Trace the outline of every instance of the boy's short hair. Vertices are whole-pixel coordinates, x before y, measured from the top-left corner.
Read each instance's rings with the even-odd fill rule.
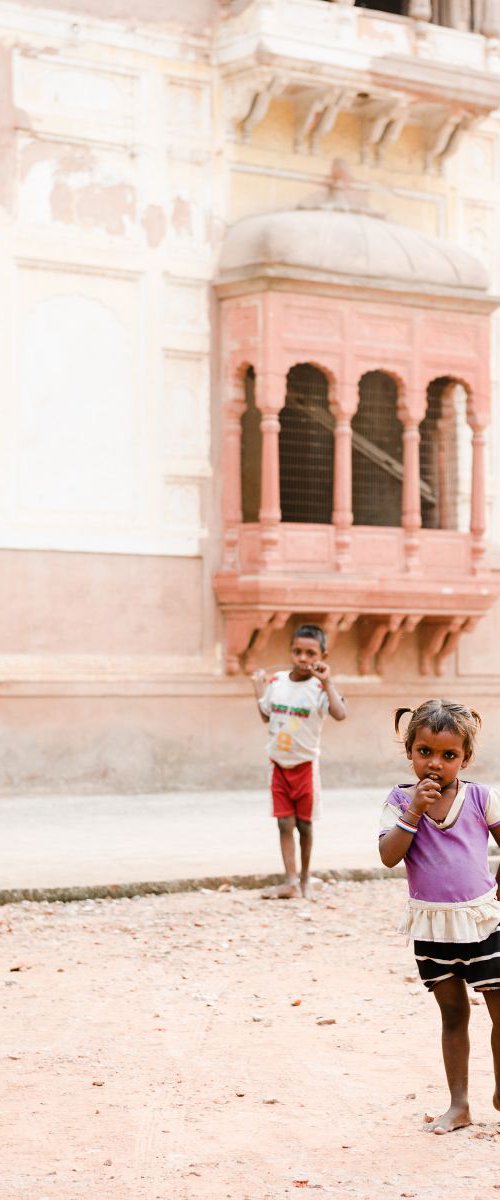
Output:
[[[296,628],[293,633],[291,639],[291,645],[298,637],[309,638],[317,641],[323,654],[326,653],[327,645],[327,639],[325,631],[318,625],[310,623],[305,623]]]

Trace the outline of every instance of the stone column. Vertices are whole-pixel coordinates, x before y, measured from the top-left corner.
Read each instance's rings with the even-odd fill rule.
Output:
[[[241,439],[242,433],[241,420],[245,407],[243,392],[244,385],[242,379],[235,377],[231,382],[228,396],[223,407],[223,437],[222,460],[223,481],[222,488],[222,503],[224,527],[224,544],[222,569],[226,571],[238,569],[238,553],[239,531],[242,520],[241,497]]]
[[[407,572],[413,572],[418,569],[420,543],[419,534],[421,526],[420,475],[419,446],[421,442],[417,418],[412,416],[405,419],[402,438],[403,442],[403,479],[402,502],[402,524],[404,532],[405,562]]]
[[[411,18],[419,20],[430,21],[432,18],[432,0],[408,0],[407,7],[407,15]]]
[[[277,376],[268,374],[256,379],[256,403],[261,412],[262,451],[261,498],[259,517],[261,532],[261,554],[263,566],[270,567],[278,565],[280,557],[280,528],[281,518],[280,495],[279,440],[280,425],[279,414],[285,394],[284,382]]]
[[[351,555],[351,528],[353,520],[352,507],[352,431],[350,414],[337,410],[336,413],[334,455],[334,504],[332,520],[335,527],[335,547],[336,567],[340,572],[349,568]]]
[[[438,23],[458,30],[462,30],[466,31],[472,29],[472,19],[471,0],[439,0],[438,11],[439,12]]]
[[[485,551],[484,538],[486,527],[486,436],[484,424],[474,417],[470,422],[472,429],[472,477],[471,500],[471,518],[470,522],[471,538],[472,567],[474,571],[479,571],[481,567],[481,561]]]
[[[476,8],[479,8],[479,22],[476,24],[478,29],[484,36],[494,38],[500,38],[500,9],[499,0],[481,0],[481,4],[478,6],[478,0],[476,0]]]

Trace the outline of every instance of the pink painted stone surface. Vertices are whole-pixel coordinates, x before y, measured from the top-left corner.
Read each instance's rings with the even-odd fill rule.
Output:
[[[237,295],[222,291],[223,398],[224,473],[223,494],[224,558],[214,586],[226,618],[228,673],[256,666],[256,655],[247,653],[251,637],[265,641],[280,612],[315,612],[332,621],[360,618],[360,669],[363,674],[382,665],[396,648],[402,633],[419,629],[422,672],[443,671],[445,657],[455,648],[458,639],[493,603],[499,591],[485,561],[485,430],[489,417],[489,315],[492,304],[481,298],[369,295],[369,289],[343,289],[343,295],[302,283],[268,285],[256,282],[232,285]],[[320,369],[328,380],[330,410],[336,419],[334,500],[332,525],[285,524],[280,518],[279,415],[285,402],[287,373],[299,363],[309,363]],[[353,526],[351,491],[351,421],[358,404],[358,382],[365,373],[382,370],[394,379],[398,390],[398,415],[403,427],[403,480],[401,528]],[[419,426],[425,416],[429,384],[444,377],[463,385],[467,398],[467,420],[472,432],[472,477],[469,533],[421,528],[420,503]],[[258,523],[243,523],[241,507],[240,454],[241,416],[245,406],[244,378],[249,365],[255,370],[255,403],[261,414],[262,454],[261,506]]]

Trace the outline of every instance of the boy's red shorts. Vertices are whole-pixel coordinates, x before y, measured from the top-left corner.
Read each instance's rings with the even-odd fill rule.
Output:
[[[271,788],[273,808],[273,816],[277,818],[292,816],[308,822],[312,820],[315,803],[317,796],[317,764],[309,761],[285,769],[277,763],[272,762]]]

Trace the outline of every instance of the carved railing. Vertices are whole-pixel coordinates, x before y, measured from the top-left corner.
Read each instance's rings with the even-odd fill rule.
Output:
[[[403,14],[413,19],[425,21],[462,31],[472,31],[488,37],[500,37],[500,0],[407,0],[403,7]],[[375,5],[365,5],[372,10],[393,11],[391,6],[387,6],[381,1]],[[331,2],[351,7],[356,4],[356,0],[328,0]],[[365,7],[361,2],[358,7]]]

